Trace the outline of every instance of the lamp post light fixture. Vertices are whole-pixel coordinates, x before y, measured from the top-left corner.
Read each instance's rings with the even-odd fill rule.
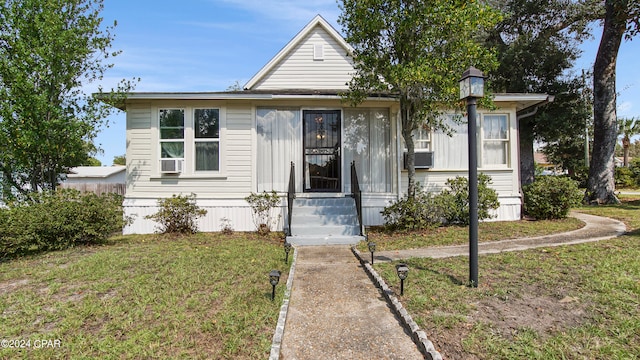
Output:
[[[368,242],[368,248],[371,254],[371,265],[373,265],[374,261],[374,253],[376,249],[376,243],[374,242]]]
[[[285,263],[288,264],[288,260],[289,252],[291,251],[292,247],[291,243],[285,240],[284,244],[285,258]]]
[[[281,272],[278,270],[271,270],[269,274],[269,279],[272,286],[272,291],[271,300],[273,301],[275,297],[275,287],[278,283],[281,275]]]
[[[403,295],[404,289],[404,281],[407,277],[409,269],[407,265],[404,263],[400,263],[396,265],[397,274],[401,281],[401,288],[400,295]]]
[[[470,218],[469,239],[469,251],[470,257],[469,270],[469,282],[471,287],[478,287],[478,201],[477,148],[477,117],[476,113],[477,99],[484,96],[484,76],[482,72],[474,67],[471,67],[464,72],[460,81],[460,99],[467,101],[468,136],[469,178],[469,214]]]

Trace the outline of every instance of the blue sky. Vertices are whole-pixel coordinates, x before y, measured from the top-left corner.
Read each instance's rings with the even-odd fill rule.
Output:
[[[123,50],[122,54],[113,59],[114,67],[106,75],[101,84],[107,89],[113,86],[121,79],[142,78],[135,90],[142,92],[221,91],[237,82],[242,86],[256,73],[310,21],[316,14],[320,14],[340,32],[341,28],[337,21],[340,11],[337,0],[187,0],[183,1],[163,0],[104,0],[105,9],[102,14],[107,24],[117,20],[113,50]],[[631,117],[640,117],[640,72],[634,69],[640,55],[640,38],[631,42],[626,41],[622,44],[617,64],[618,116]],[[114,156],[125,154],[125,114],[121,112],[109,118],[110,126],[101,131],[95,142],[104,150],[96,157],[105,165],[111,165]],[[594,29],[594,39],[583,44],[584,53],[576,65],[576,71],[591,67],[594,61],[600,36],[599,29]]]

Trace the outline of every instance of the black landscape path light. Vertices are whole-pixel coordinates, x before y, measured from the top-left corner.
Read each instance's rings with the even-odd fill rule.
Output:
[[[374,261],[374,253],[376,249],[376,243],[374,242],[368,242],[368,248],[371,254],[371,265],[373,265]]]
[[[476,113],[477,99],[484,97],[484,76],[481,70],[471,67],[464,72],[460,81],[460,100],[467,99],[468,126],[469,182],[469,214],[470,218],[469,239],[469,270],[469,282],[471,287],[478,287],[478,201],[477,148],[477,117]]]
[[[285,263],[288,264],[288,260],[289,252],[291,251],[292,247],[291,243],[289,243],[286,239],[284,243],[285,259]]]
[[[269,274],[269,279],[272,286],[272,293],[271,300],[273,301],[275,297],[275,286],[278,284],[281,274],[282,273],[278,270],[271,270]]]
[[[404,263],[400,263],[396,265],[397,274],[401,281],[401,288],[400,295],[403,295],[404,289],[404,281],[406,278],[408,274],[409,269],[407,265]]]

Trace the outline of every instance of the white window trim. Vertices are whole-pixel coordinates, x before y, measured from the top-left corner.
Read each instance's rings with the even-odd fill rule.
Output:
[[[152,164],[152,179],[165,179],[169,178],[190,179],[227,179],[226,168],[226,147],[227,138],[226,113],[226,107],[215,104],[208,104],[191,104],[188,106],[182,106],[179,104],[167,104],[167,106],[158,106],[152,108],[153,123],[154,124],[151,138],[153,150],[151,154]],[[160,140],[160,110],[184,110],[185,117],[184,122],[184,153],[183,172],[175,175],[161,173],[160,164],[161,155]],[[219,171],[195,171],[195,148],[194,113],[195,109],[219,109],[219,136],[217,140],[219,144]]]
[[[511,119],[508,113],[479,113],[480,121],[478,128],[478,161],[479,167],[485,170],[498,169],[511,169],[511,144],[512,140],[511,131]],[[506,119],[506,139],[485,139],[484,128],[485,116],[504,116]],[[484,164],[484,146],[485,142],[500,141],[505,143],[506,159],[506,164]]]
[[[184,160],[186,156],[186,143],[187,121],[186,112],[184,108],[176,107],[168,107],[164,108],[158,108],[156,119],[157,118],[158,139],[157,143],[158,149],[158,162],[163,159],[180,159]],[[183,123],[183,137],[180,139],[162,139],[160,135],[161,131],[160,122],[160,110],[174,111],[173,110],[183,111],[184,116]],[[172,143],[183,143],[183,158],[162,158],[161,142]]]
[[[414,151],[417,152],[431,152],[432,148],[433,130],[428,130],[428,132],[425,128],[423,134],[427,135],[427,139],[424,139],[419,136],[420,134],[420,128],[418,128],[413,134],[414,147]],[[418,148],[418,143],[426,143],[429,145],[425,148]],[[405,147],[405,152],[406,150],[406,145]]]

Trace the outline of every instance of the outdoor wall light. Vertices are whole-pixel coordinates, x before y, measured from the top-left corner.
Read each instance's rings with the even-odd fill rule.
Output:
[[[477,99],[484,96],[484,76],[482,72],[474,67],[471,67],[464,72],[460,81],[460,99],[466,99],[467,103],[468,135],[468,159],[469,165],[468,169],[469,193],[469,215],[470,219],[469,224],[469,282],[471,287],[478,287],[478,177],[477,170],[478,166],[477,161],[477,117],[476,113]]]
[[[285,240],[284,244],[285,258],[285,263],[288,264],[288,259],[289,253],[291,250],[292,246],[289,242]]]
[[[376,243],[374,242],[368,242],[368,248],[371,254],[371,265],[373,265],[374,261],[374,253],[376,249]]]
[[[407,265],[404,263],[400,263],[396,265],[397,274],[401,281],[401,290],[400,295],[403,295],[404,287],[404,281],[407,277],[409,269]]]
[[[278,284],[281,274],[282,273],[278,270],[271,270],[269,274],[269,279],[272,286],[272,293],[271,300],[273,301],[275,297],[275,286]]]

